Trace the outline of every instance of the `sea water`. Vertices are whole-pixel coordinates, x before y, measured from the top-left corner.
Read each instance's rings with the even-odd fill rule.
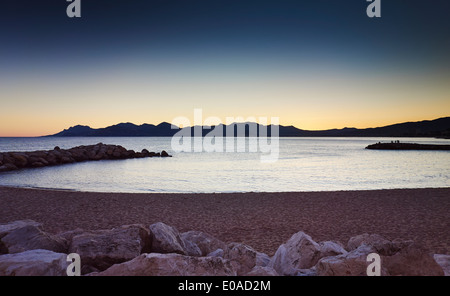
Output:
[[[279,138],[279,159],[272,163],[262,163],[260,152],[215,152],[186,152],[174,153],[171,149],[171,138],[157,137],[111,137],[105,138],[79,137],[71,138],[49,137],[47,138],[0,138],[0,152],[19,151],[50,150],[57,146],[63,149],[83,145],[90,145],[98,143],[121,145],[128,149],[139,151],[145,148],[151,151],[159,152],[165,150],[174,156],[170,158],[155,158],[93,161],[32,169],[24,169],[0,174],[0,185],[9,186],[102,192],[180,192],[184,193],[199,192],[265,192],[310,191],[390,189],[397,188],[433,188],[450,186],[450,151],[389,151],[364,149],[367,145],[379,142],[390,142],[398,139],[388,138]],[[450,144],[450,140],[423,138],[406,139],[402,137],[401,142],[441,144]]]

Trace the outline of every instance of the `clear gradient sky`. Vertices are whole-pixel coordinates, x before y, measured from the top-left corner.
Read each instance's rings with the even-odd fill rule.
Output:
[[[382,18],[369,19],[365,13],[368,3],[364,0],[251,0],[82,0],[82,18],[69,19],[65,13],[68,3],[64,0],[7,0],[0,2],[0,136],[36,136],[52,134],[74,125],[81,124],[97,128],[124,122],[157,124],[181,116],[193,118],[193,108],[202,108],[205,116],[217,116],[225,120],[225,116],[278,116],[281,124],[312,130],[349,127],[374,127],[406,121],[433,119],[450,115],[450,2],[446,0],[382,0]]]

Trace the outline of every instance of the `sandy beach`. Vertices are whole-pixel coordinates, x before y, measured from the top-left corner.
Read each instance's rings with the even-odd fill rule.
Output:
[[[160,221],[175,227],[180,231],[198,230],[206,232],[226,242],[241,242],[249,245],[259,251],[273,255],[279,245],[289,239],[291,235],[301,230],[310,235],[315,241],[336,240],[345,244],[350,237],[364,233],[377,233],[389,239],[400,239],[413,240],[434,253],[450,254],[450,188],[322,192],[204,194],[156,194],[98,193],[0,187],[0,223],[23,219],[31,219],[42,223],[45,230],[53,233],[80,228],[87,230],[106,229],[126,224],[138,223],[148,225]]]

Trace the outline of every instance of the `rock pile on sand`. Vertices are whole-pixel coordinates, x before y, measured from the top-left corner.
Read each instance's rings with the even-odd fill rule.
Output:
[[[171,157],[166,151],[155,153],[144,149],[140,152],[136,152],[132,150],[128,150],[122,146],[116,145],[110,145],[99,143],[95,145],[81,146],[68,149],[61,149],[57,146],[53,150],[47,151],[19,152],[0,152],[0,172],[16,170],[22,168],[41,167],[86,161],[103,160],[108,160],[153,157]]]
[[[49,234],[42,230],[42,225],[32,220],[23,220],[0,225],[0,276],[25,275],[42,276],[59,275],[64,276],[68,265],[67,254],[78,253],[81,259],[81,274],[95,276],[196,276],[200,275],[213,276],[275,276],[279,275],[300,276],[365,276],[368,265],[367,254],[376,253],[381,256],[381,275],[400,275],[413,276],[450,275],[450,255],[430,255],[410,241],[390,241],[376,234],[364,234],[351,238],[345,246],[338,242],[316,242],[304,232],[295,233],[288,241],[280,246],[272,258],[247,245],[239,243],[226,243],[217,239],[206,233],[195,231],[180,233],[175,228],[160,222],[147,226],[135,224],[107,230],[85,231],[80,229],[56,234]]]

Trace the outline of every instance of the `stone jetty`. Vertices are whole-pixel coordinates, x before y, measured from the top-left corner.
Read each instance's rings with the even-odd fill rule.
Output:
[[[380,143],[372,144],[367,146],[366,149],[381,150],[446,150],[450,150],[450,145],[427,144],[407,143],[400,143],[399,141],[395,141],[395,142],[388,143],[384,143],[378,142]]]
[[[128,150],[122,146],[99,143],[95,145],[79,146],[68,149],[62,149],[57,146],[52,150],[46,151],[20,152],[0,152],[0,172],[10,171],[25,168],[34,168],[81,162],[87,161],[110,160],[126,159],[152,157],[171,157],[166,151],[158,152],[150,152],[146,149],[144,149],[140,152],[136,152],[133,150]]]

